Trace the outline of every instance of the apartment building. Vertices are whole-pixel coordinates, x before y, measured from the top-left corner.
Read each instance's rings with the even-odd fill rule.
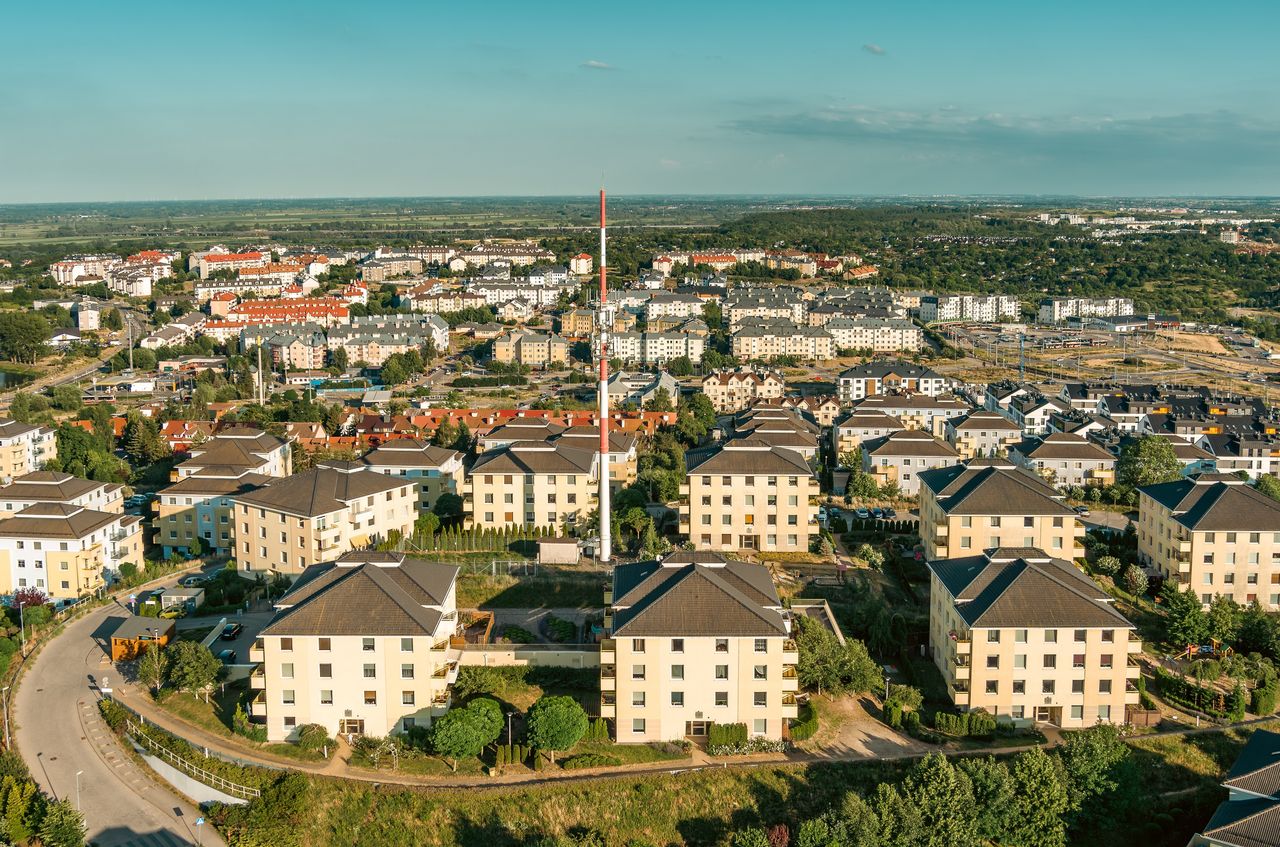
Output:
[[[663,369],[654,373],[638,371],[619,371],[611,374],[608,381],[608,397],[611,408],[626,405],[642,408],[659,397],[659,392],[664,392],[673,407],[680,397],[680,386],[676,379]]]
[[[313,323],[325,327],[331,327],[346,323],[350,317],[349,307],[335,298],[297,298],[293,299],[274,299],[266,301],[245,301],[230,307],[221,323],[253,326],[294,325],[306,323]]]
[[[961,459],[967,460],[977,457],[992,457],[1005,454],[1009,447],[1022,439],[1022,429],[1000,413],[980,410],[955,418],[946,420],[944,424],[944,437],[956,450]]]
[[[879,411],[897,418],[909,429],[920,429],[935,435],[943,435],[947,421],[958,418],[970,412],[972,408],[962,400],[954,396],[937,396],[910,393],[906,394],[880,394],[870,396],[856,403],[855,411]]]
[[[118,576],[120,564],[128,563],[143,566],[143,539],[141,517],[114,512],[105,512],[65,503],[36,503],[0,521],[0,594],[10,594],[21,588],[37,588],[53,599],[69,600],[93,593]]]
[[[572,257],[569,261],[569,272],[575,275],[582,276],[588,276],[592,275],[594,270],[593,257],[587,253],[581,253]]]
[[[265,719],[268,741],[294,740],[298,729],[307,724],[322,724],[330,735],[367,735],[379,737],[430,724],[449,709],[461,653],[449,640],[457,633],[456,582],[459,568],[395,554],[359,549],[308,569],[275,604],[276,611],[250,651],[250,659],[260,663],[249,678],[252,689],[259,691],[252,703],[252,716]]]
[[[349,550],[364,547],[389,538],[393,533],[410,534],[416,516],[417,486],[410,480],[376,473],[360,462],[331,461],[250,492],[232,496],[238,566],[245,575],[279,573],[295,577],[309,566],[329,560]]]
[[[560,326],[559,330],[562,335],[573,338],[589,338],[595,329],[596,313],[590,309],[572,309],[564,312],[559,316]]]
[[[834,455],[838,457],[862,448],[864,442],[905,429],[903,422],[896,417],[877,410],[855,410],[833,426],[831,436]]]
[[[738,289],[726,297],[723,306],[723,315],[732,331],[748,323],[755,323],[761,320],[780,320],[799,325],[806,325],[806,305],[801,292],[794,288]]]
[[[361,461],[373,471],[393,477],[415,480],[418,488],[416,506],[419,513],[430,511],[443,494],[461,494],[464,479],[463,454],[455,450],[436,446],[418,438],[397,438],[388,440],[362,457]]]
[[[115,483],[106,483],[82,479],[63,472],[47,471],[36,471],[17,478],[10,483],[0,487],[0,518],[10,517],[28,507],[40,503],[61,504],[104,512],[123,513],[123,485]]]
[[[810,500],[819,494],[818,483],[803,456],[794,450],[774,446],[757,438],[743,438],[686,455],[687,479],[681,490],[679,531],[693,542],[699,550],[732,551],[743,550],[808,552],[813,535],[817,533],[817,510]]]
[[[854,350],[875,353],[891,353],[916,352],[922,349],[924,342],[923,331],[910,320],[889,318],[861,318],[838,316],[826,322],[823,326],[833,337],[835,346],[838,351]]]
[[[936,398],[950,389],[951,381],[927,367],[903,361],[872,361],[853,367],[841,373],[838,379],[838,395],[843,402],[855,402],[871,396],[896,392],[910,392]]]
[[[1070,318],[1130,316],[1135,314],[1133,299],[1121,297],[1093,298],[1073,297],[1052,297],[1043,299],[1039,304],[1037,318],[1041,324],[1056,324],[1064,322]]]
[[[43,464],[57,457],[56,431],[50,428],[0,418],[0,483],[7,483],[16,478],[41,469]]]
[[[189,458],[173,468],[172,477],[174,481],[206,472],[223,470],[250,471],[271,477],[288,477],[292,472],[292,452],[288,441],[259,430],[243,426],[232,426],[219,431],[216,436],[200,444],[193,444],[188,449]]]
[[[1041,549],[1052,556],[1071,559],[1084,556],[1084,528],[1073,509],[1065,504],[1063,496],[1033,472],[1002,459],[974,459],[967,464],[929,470],[920,474],[920,531],[926,560],[966,557],[997,547],[1023,547]]]
[[[786,396],[778,400],[759,400],[752,404],[756,407],[777,405],[785,409],[793,410],[822,427],[829,427],[834,425],[842,410],[839,400],[835,395],[826,395]]]
[[[271,258],[270,253],[252,251],[241,253],[206,253],[199,256],[197,267],[199,275],[202,280],[208,279],[214,272],[228,270],[237,272],[243,268],[261,268],[270,263]]]
[[[748,407],[758,400],[781,399],[786,388],[785,379],[780,372],[766,369],[714,370],[702,379],[701,391],[711,402],[718,413],[734,412]]]
[[[1023,725],[1036,722],[1074,729],[1102,723],[1125,723],[1127,706],[1137,706],[1140,642],[1133,625],[1112,606],[1112,598],[1070,562],[1033,548],[999,548],[981,554],[930,562],[930,651],[954,704],[966,711],[980,709]]]
[[[703,316],[706,303],[702,298],[692,294],[662,291],[657,291],[648,296],[643,308],[646,321],[652,321],[664,318],[686,319]]]
[[[776,447],[797,451],[807,462],[816,463],[822,427],[802,416],[797,410],[769,405],[757,405],[749,410],[738,414],[726,428],[722,428],[725,437],[737,440],[749,438]]]
[[[363,362],[380,367],[392,355],[418,351],[431,344],[439,351],[448,350],[449,330],[447,322],[437,314],[422,314],[402,315],[394,314],[359,317],[352,320],[350,325],[334,328],[328,332],[328,345],[330,352],[343,348],[349,362]]]
[[[1141,562],[1185,590],[1195,592],[1207,606],[1215,595],[1228,595],[1243,605],[1256,601],[1271,611],[1280,607],[1280,505],[1232,474],[1201,473],[1181,480],[1144,487],[1139,491],[1138,553]]]
[[[1052,433],[1043,437],[1027,439],[1008,448],[1008,455],[1010,460],[1039,474],[1051,484],[1059,487],[1070,486],[1106,486],[1114,483],[1116,459],[1114,455],[1083,436],[1065,433]]]
[[[273,482],[278,478],[239,466],[212,466],[185,476],[159,491],[153,505],[154,544],[162,549],[163,557],[168,558],[177,553],[188,555],[199,549],[215,555],[234,556],[235,550],[234,497],[252,492]]]
[[[925,324],[956,321],[968,321],[990,323],[1002,320],[1016,320],[1021,315],[1017,298],[1011,295],[979,295],[971,294],[931,295],[921,296],[919,311],[920,318]]]
[[[958,464],[958,453],[949,443],[921,430],[903,429],[862,443],[862,470],[872,475],[880,486],[896,486],[905,496],[915,496],[920,489],[919,474],[928,470]]]
[[[668,741],[707,735],[710,724],[743,723],[752,737],[782,739],[789,719],[797,716],[797,646],[790,637],[791,625],[768,570],[763,565],[729,560],[713,553],[680,551],[663,559],[616,566],[607,599],[606,637],[601,646],[601,716],[614,720],[618,742]]]
[[[795,357],[804,360],[811,361],[831,359],[836,355],[836,346],[832,334],[822,327],[801,326],[784,319],[758,319],[743,325],[732,334],[731,341],[732,352],[735,357],[746,360],[768,360],[781,356]]]
[[[556,333],[541,333],[521,330],[510,332],[493,340],[493,357],[495,361],[506,363],[517,363],[531,367],[544,367],[567,364],[569,355],[569,346],[566,339]]]
[[[366,282],[381,282],[398,277],[423,274],[424,265],[423,260],[415,256],[403,255],[386,255],[378,258],[366,260],[359,264],[360,278]]]
[[[438,283],[428,283],[414,288],[400,296],[401,303],[409,305],[413,311],[437,314],[444,314],[468,309],[484,307],[487,303],[483,295],[456,289],[440,291]]]
[[[642,364],[663,365],[677,358],[685,357],[694,362],[700,361],[706,349],[706,332],[684,331],[647,331],[615,333],[609,337],[611,357],[621,359],[628,364]]]
[[[463,485],[465,525],[486,529],[522,526],[561,528],[574,526],[597,507],[598,432],[594,444],[583,438],[582,443],[549,441],[518,441],[484,451],[477,459]]]

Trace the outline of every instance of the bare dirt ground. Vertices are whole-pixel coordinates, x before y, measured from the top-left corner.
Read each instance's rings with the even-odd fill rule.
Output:
[[[1228,353],[1218,336],[1194,333],[1176,332],[1157,332],[1156,337],[1160,341],[1154,346],[1163,346],[1167,345],[1173,349],[1218,355]]]
[[[928,746],[892,729],[874,717],[870,710],[879,710],[878,703],[866,696],[847,695],[834,698],[814,696],[815,706],[819,712],[820,728],[812,738],[796,745],[805,751],[829,755],[886,756],[928,752]]]

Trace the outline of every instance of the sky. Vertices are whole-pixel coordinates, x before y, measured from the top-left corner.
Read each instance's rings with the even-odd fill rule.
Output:
[[[0,53],[0,203],[245,198],[590,194],[603,180],[614,194],[865,194],[1280,195],[1280,2],[1241,0],[1225,7],[1179,0],[1065,3],[838,0],[834,2],[525,2],[445,3],[430,0],[150,2],[65,2],[15,3],[3,13],[9,37]]]

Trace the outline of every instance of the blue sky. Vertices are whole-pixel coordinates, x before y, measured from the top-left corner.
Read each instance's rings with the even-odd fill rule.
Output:
[[[945,194],[1001,193],[1134,194],[1280,194],[1280,65],[1276,48],[1280,2],[1243,0],[1224,7],[1175,0],[1038,4],[1022,2],[650,2],[646,4],[546,2],[312,2],[110,3],[15,3],[4,12],[8,37],[0,60],[0,202],[199,198],[590,193],[604,175],[611,192],[623,194],[706,193]]]

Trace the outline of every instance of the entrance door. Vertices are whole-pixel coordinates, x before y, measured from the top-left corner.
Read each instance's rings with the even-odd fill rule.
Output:
[[[1036,711],[1035,720],[1038,722],[1047,723],[1050,721],[1051,707],[1045,706],[1037,706]]]
[[[364,727],[364,723],[363,719],[345,718],[340,720],[339,733],[345,735],[349,734],[356,735],[363,735]]]
[[[707,735],[710,722],[704,721],[686,721],[686,736],[702,737]]]

